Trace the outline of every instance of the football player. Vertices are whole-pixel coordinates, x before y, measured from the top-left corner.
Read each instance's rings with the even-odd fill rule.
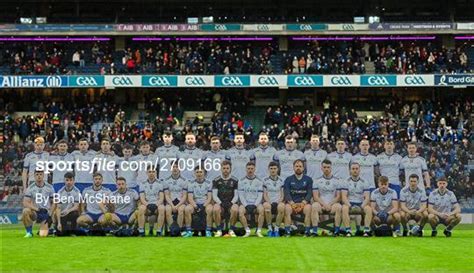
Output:
[[[446,226],[444,233],[446,237],[450,237],[452,234],[452,230],[455,226],[461,222],[461,209],[456,197],[453,192],[447,189],[447,180],[444,176],[438,179],[437,184],[438,188],[429,195],[428,202],[428,220],[432,228],[432,232],[431,236],[434,237],[438,234],[436,228],[438,224],[442,224]]]

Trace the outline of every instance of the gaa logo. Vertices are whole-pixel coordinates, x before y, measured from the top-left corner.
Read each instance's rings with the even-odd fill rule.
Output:
[[[215,26],[214,24],[214,29],[217,31],[227,31],[227,27],[225,25],[221,24],[216,24]]]
[[[76,84],[79,86],[96,86],[98,85],[96,79],[95,81],[94,77],[81,77],[83,76],[76,78]]]
[[[410,85],[425,85],[426,83],[423,77],[417,76],[406,76],[404,80],[405,84]]]
[[[311,25],[307,24],[301,24],[300,26],[300,30],[309,31],[313,30],[312,29]]]
[[[343,76],[335,76],[331,77],[330,81],[332,85],[341,86],[345,86],[352,85],[352,83],[349,77]]]
[[[261,85],[271,86],[272,85],[277,85],[279,84],[276,78],[274,77],[259,77],[257,80],[258,84]]]
[[[199,77],[186,77],[185,80],[185,84],[191,86],[204,86],[205,84],[205,82],[203,78]]]
[[[372,76],[368,78],[368,84],[371,85],[389,85],[389,83],[387,79],[385,77],[381,76]]]
[[[355,29],[354,25],[350,24],[343,24],[342,26],[342,30],[350,31],[354,31]]]
[[[239,77],[234,77],[228,76],[230,77],[223,77],[221,81],[223,86],[243,86],[243,83]]]
[[[303,76],[297,76],[299,77],[295,77],[294,81],[296,85],[301,86],[310,86],[317,85],[311,77]]]
[[[260,31],[268,31],[270,30],[268,25],[264,24],[259,24],[261,25],[257,25],[257,30]]]
[[[48,76],[46,79],[46,86],[49,87],[58,87],[62,86],[62,80],[60,76]]]
[[[154,76],[149,78],[149,84],[153,86],[169,86],[171,85],[167,78],[165,77]]]
[[[132,80],[128,77],[115,77],[112,79],[112,83],[115,85],[120,86],[129,86],[133,85],[133,84]]]

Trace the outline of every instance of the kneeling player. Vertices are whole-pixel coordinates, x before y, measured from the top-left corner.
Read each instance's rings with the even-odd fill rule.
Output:
[[[75,182],[73,173],[68,172],[64,176],[65,185],[60,189],[58,191],[56,195],[58,202],[54,202],[53,207],[53,212],[56,220],[55,221],[57,224],[57,235],[68,235],[72,232],[75,232],[77,228],[77,219],[79,216],[80,190],[74,186]]]
[[[110,190],[102,186],[103,178],[100,173],[95,173],[93,176],[93,185],[84,189],[83,193],[82,193],[85,199],[85,203],[82,203],[82,209],[80,210],[84,212],[77,220],[77,225],[83,229],[81,230],[87,234],[89,230],[94,224],[98,224],[104,226],[110,224],[110,218],[105,216],[105,214],[110,215],[107,210],[106,206],[105,197],[110,195]]]
[[[398,211],[398,202],[397,195],[396,191],[388,187],[388,178],[385,176],[380,176],[378,179],[378,188],[371,193],[371,205],[374,216],[373,219],[374,224],[377,225],[385,224],[392,227],[394,232],[393,235],[394,237],[401,236],[400,231],[400,215]]]
[[[238,186],[239,199],[240,203],[239,212],[239,218],[241,223],[245,229],[245,235],[242,237],[249,237],[251,232],[247,220],[247,216],[252,215],[258,214],[257,219],[257,226],[256,235],[259,237],[263,237],[261,230],[264,220],[264,210],[262,205],[263,191],[263,182],[255,176],[255,163],[249,161],[246,165],[246,176],[239,181]]]
[[[195,169],[195,180],[190,182],[187,187],[187,195],[188,204],[185,209],[185,220],[186,230],[183,234],[183,237],[193,237],[192,227],[191,229],[192,221],[192,214],[205,210],[206,216],[206,237],[212,237],[212,212],[213,208],[212,203],[212,183],[205,178],[205,169],[198,165]]]
[[[370,225],[372,221],[372,210],[370,204],[370,195],[371,185],[360,177],[360,167],[359,163],[352,163],[350,166],[350,177],[341,183],[340,187],[342,208],[342,220],[343,224],[346,229],[346,236],[350,237],[352,234],[350,224],[350,214],[364,215],[364,231],[363,236],[368,238],[370,231]]]
[[[139,194],[135,190],[128,187],[126,181],[126,179],[122,177],[118,177],[116,181],[117,190],[112,193],[111,196],[115,197],[114,208],[114,212],[112,215],[112,222],[115,227],[119,227],[123,228],[130,234],[132,233],[128,228],[134,224],[137,219],[135,212],[137,208],[137,203],[139,199]]]
[[[407,227],[407,223],[411,220],[416,221],[416,225],[410,229],[412,235],[422,236],[423,227],[426,221],[428,216],[427,207],[427,197],[425,191],[420,189],[418,185],[419,176],[415,174],[411,174],[409,178],[409,184],[401,190],[400,195],[400,211],[401,221],[404,229],[403,232],[403,236],[407,236],[408,232]]]
[[[265,201],[263,205],[264,209],[265,217],[268,227],[268,237],[279,237],[279,228],[282,222],[284,215],[285,209],[285,205],[283,202],[283,183],[282,179],[278,176],[279,168],[277,162],[270,162],[268,167],[270,176],[264,179],[263,183],[264,189],[264,201]],[[273,219],[273,215],[277,214],[276,215],[275,225],[272,225]]]
[[[285,221],[285,232],[287,237],[290,236],[292,220],[292,215],[302,213],[304,214],[305,236],[311,236],[310,232],[311,222],[315,221],[312,216],[312,208],[311,203],[313,184],[313,180],[308,176],[304,174],[304,162],[300,159],[296,159],[293,163],[294,174],[285,179],[283,188],[284,192],[285,206],[285,213],[284,217]],[[312,234],[317,234],[317,225],[313,229]]]
[[[45,183],[44,178],[44,172],[36,169],[34,175],[35,182],[29,186],[25,192],[23,203],[24,208],[22,214],[22,218],[26,231],[25,239],[33,236],[32,229],[34,220],[40,225],[40,229],[39,236],[48,236],[48,229],[51,213],[51,206],[54,192],[54,188],[49,184]]]
[[[165,209],[164,202],[164,193],[163,186],[157,179],[155,166],[149,166],[147,169],[147,180],[139,185],[140,189],[140,205],[138,211],[138,220],[139,236],[145,236],[145,223],[148,218],[149,225],[149,235],[153,237],[153,229],[156,222],[157,222],[157,231],[156,236],[161,236],[164,222]]]
[[[444,233],[446,237],[450,237],[454,227],[461,222],[461,210],[456,197],[453,192],[447,189],[447,179],[444,177],[438,179],[437,186],[439,187],[429,195],[428,202],[428,213],[429,211],[428,220],[432,228],[432,237],[436,236],[437,232],[436,228],[438,224],[443,224],[447,227],[445,228]]]

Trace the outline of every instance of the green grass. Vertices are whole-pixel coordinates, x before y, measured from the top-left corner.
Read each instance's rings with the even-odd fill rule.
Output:
[[[20,225],[11,226],[2,226],[1,233],[2,252],[1,257],[1,272],[18,271],[58,271],[62,272],[81,271],[108,271],[112,272],[131,271],[154,271],[158,272],[173,271],[237,271],[246,272],[253,271],[268,272],[353,271],[376,272],[410,271],[427,272],[474,272],[474,225],[464,225],[455,229],[451,238],[445,238],[441,228],[437,238],[426,237],[422,238],[362,238],[358,237],[348,238],[333,238],[329,237],[309,238],[296,237],[284,238],[155,238],[78,237],[46,238],[35,237],[30,239],[23,238],[24,232]]]

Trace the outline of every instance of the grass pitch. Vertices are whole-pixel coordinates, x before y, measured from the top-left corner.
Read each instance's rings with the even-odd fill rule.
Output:
[[[88,271],[113,272],[136,271],[175,272],[189,271],[272,272],[356,271],[373,272],[474,272],[474,225],[461,225],[455,229],[451,238],[445,238],[440,227],[437,239],[428,237],[430,232],[426,229],[424,238],[407,237],[403,238],[322,237],[314,238],[293,237],[287,238],[161,238],[150,237],[142,238],[90,237],[23,238],[24,230],[21,225],[4,225],[1,229],[1,272],[23,271],[28,272],[48,271],[69,272]]]

